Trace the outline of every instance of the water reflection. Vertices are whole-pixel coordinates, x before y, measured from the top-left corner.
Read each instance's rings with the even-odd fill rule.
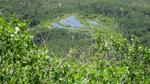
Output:
[[[72,28],[76,28],[87,27],[82,24],[81,23],[79,20],[77,20],[76,16],[70,16],[65,18],[64,18],[60,20],[57,22],[52,22],[51,25],[53,27],[63,29],[68,27]],[[87,19],[87,22],[91,25],[97,25],[99,24],[95,21],[90,19]],[[60,25],[60,23],[61,23],[61,24]]]
[[[66,18],[65,18],[59,21],[61,22],[65,25],[67,26],[76,27],[83,27],[83,25],[79,22],[81,21],[77,20],[75,16],[70,16]]]

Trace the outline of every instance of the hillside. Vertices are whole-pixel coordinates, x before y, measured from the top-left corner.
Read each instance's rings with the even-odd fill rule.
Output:
[[[41,84],[105,84],[109,83],[116,84],[150,84],[150,41],[150,11],[149,0],[105,0],[38,0],[0,0],[0,84]]]
[[[41,43],[45,42],[49,47],[49,50],[54,54],[59,55],[63,55],[68,53],[70,49],[77,49],[78,52],[75,53],[82,54],[80,53],[85,53],[89,54],[87,50],[91,50],[92,41],[93,29],[96,28],[102,28],[106,29],[106,28],[111,30],[113,29],[117,29],[117,25],[113,19],[111,18],[105,17],[101,15],[97,16],[93,15],[92,17],[92,15],[88,17],[83,15],[79,15],[75,14],[77,15],[68,15],[64,16],[61,18],[50,21],[41,23],[42,24],[38,26],[31,31],[34,33],[32,33],[35,37],[34,41],[38,44]],[[44,25],[44,29],[43,27]]]
[[[25,19],[30,18],[31,20],[30,26],[35,26],[44,21],[48,19],[54,19],[59,16],[61,17],[65,15],[66,14],[73,14],[75,13],[83,15],[98,14],[102,14],[109,17],[114,17],[117,21],[123,34],[128,38],[130,38],[131,35],[136,35],[141,42],[146,45],[149,46],[150,43],[149,38],[150,40],[149,33],[150,27],[149,29],[150,19],[150,7],[149,5],[150,1],[148,0],[112,0],[114,1],[106,0],[81,0],[75,0],[77,1],[71,0],[43,0],[45,1],[37,0],[36,2],[33,0],[25,0],[27,1],[21,0],[1,0],[0,10],[1,12],[0,14],[3,15],[8,16],[11,14],[16,13],[21,19]]]

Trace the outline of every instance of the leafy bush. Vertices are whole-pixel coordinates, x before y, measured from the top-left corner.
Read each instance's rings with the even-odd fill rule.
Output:
[[[25,27],[26,23],[22,22],[15,18],[6,21],[5,19],[1,18],[0,21],[0,73],[0,83],[9,84],[13,84],[17,83],[21,84],[25,84],[29,83],[34,84],[44,84],[42,83],[54,84],[54,83],[58,84],[62,83],[63,84],[67,83],[70,84],[75,84],[73,83],[81,84],[112,83],[116,84],[117,83],[124,83],[122,84],[131,83],[136,83],[149,84],[150,74],[149,66],[150,56],[150,49],[143,46],[132,38],[131,42],[130,42],[120,35],[109,29],[96,29],[93,36],[94,43],[93,46],[94,50],[93,55],[84,58],[84,54],[79,55],[82,57],[77,58],[70,54],[75,51],[71,49],[65,57],[49,56],[48,57],[46,48],[40,48],[33,44],[31,37],[28,32],[28,29]]]
[[[108,77],[108,78],[103,74],[105,81],[114,82],[114,83],[118,82],[123,83],[144,83],[148,84],[150,80],[149,81],[150,76],[150,72],[149,68],[150,68],[149,64],[150,58],[150,49],[147,48],[141,45],[134,36],[132,37],[130,42],[117,33],[113,32],[115,31],[107,30],[97,30],[94,35],[95,44],[94,47],[95,51],[96,59],[101,60],[103,65],[100,67],[103,67],[103,72],[107,71]],[[108,79],[105,79],[106,78]]]
[[[46,61],[50,61],[49,57],[46,53],[46,52],[45,48],[39,48],[33,44],[32,39],[32,37],[28,34],[28,30],[30,30],[25,27],[27,23],[23,22],[22,22],[15,18],[10,19],[12,20],[6,21],[5,19],[1,18],[0,19],[0,73],[0,82],[5,83],[12,83],[10,84],[19,83],[35,83],[44,79],[44,75],[42,74],[46,74],[47,67],[49,62]]]

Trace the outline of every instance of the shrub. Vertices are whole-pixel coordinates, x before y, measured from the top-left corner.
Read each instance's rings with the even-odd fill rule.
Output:
[[[149,84],[150,74],[149,66],[150,56],[150,49],[143,46],[137,41],[136,42],[133,36],[130,42],[121,35],[110,29],[95,29],[93,36],[94,43],[93,46],[94,50],[93,55],[88,57],[83,57],[77,58],[70,54],[76,50],[71,50],[66,57],[48,56],[47,53],[47,49],[36,46],[32,41],[32,37],[29,35],[28,31],[29,29],[25,27],[27,23],[22,22],[15,18],[6,21],[5,19],[1,18],[0,19],[0,73],[0,83],[5,84],[14,84],[16,83],[21,84],[25,84],[29,83],[34,84],[44,84],[42,83],[51,84],[61,84],[59,83],[66,84],[75,84],[73,83],[82,84],[87,84],[112,83],[117,84],[115,83],[127,84],[125,83]],[[86,56],[84,55],[80,54],[82,56]]]
[[[15,18],[10,19],[12,20],[7,20],[7,22],[4,18],[0,18],[0,73],[1,71],[0,78],[0,82],[3,83],[13,84],[16,83],[37,83],[43,80],[44,82],[44,75],[42,74],[46,74],[48,69],[48,67],[47,67],[50,60],[49,56],[47,55],[46,50],[45,48],[40,48],[34,45],[32,41],[32,37],[29,35],[28,30],[30,30],[26,28],[26,23],[24,22],[22,22]]]
[[[148,84],[150,80],[149,81],[150,75],[150,71],[149,69],[150,67],[148,62],[150,61],[150,49],[141,45],[133,35],[130,41],[129,41],[121,36],[120,34],[114,32],[109,29],[105,29],[103,30],[96,30],[94,35],[93,38],[95,42],[94,48],[96,59],[101,60],[103,65],[100,67],[104,67],[101,69],[104,74],[106,72],[107,72],[108,78],[103,74],[104,82],[109,81],[109,82],[118,83],[144,83]]]

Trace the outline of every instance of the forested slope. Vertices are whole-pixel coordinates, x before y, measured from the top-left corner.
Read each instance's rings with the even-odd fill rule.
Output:
[[[125,84],[150,84],[150,41],[150,9],[149,0],[81,0],[15,0],[0,0],[0,83],[5,84],[29,84],[27,83],[36,84],[44,84],[42,83],[51,84],[105,84],[110,83],[114,84],[118,83]]]
[[[133,34],[137,36],[142,43],[149,46],[150,43],[149,38],[150,40],[149,34],[149,30],[150,30],[149,26],[150,22],[150,7],[149,5],[150,1],[148,0],[112,0],[114,1],[106,0],[82,0],[75,0],[77,1],[71,0],[41,0],[43,1],[37,0],[36,2],[33,0],[25,0],[27,1],[21,0],[1,0],[1,5],[0,7],[1,15],[5,15],[7,16],[11,14],[16,13],[20,18],[25,19],[30,18],[31,20],[31,26],[35,26],[39,24],[44,20],[52,18],[56,18],[58,16],[63,16],[64,14],[71,13],[77,13],[89,15],[92,14],[102,14],[111,17],[115,17],[120,26],[120,31],[121,29],[123,33],[128,39]]]

